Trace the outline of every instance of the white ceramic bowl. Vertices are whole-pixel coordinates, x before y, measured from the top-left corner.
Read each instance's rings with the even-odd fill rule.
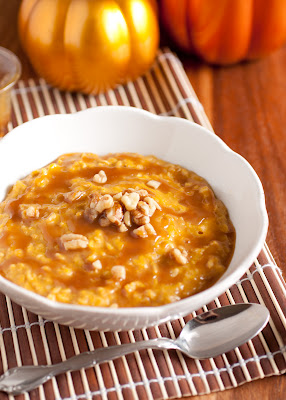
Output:
[[[153,155],[170,162],[179,164],[195,172],[205,178],[210,183],[216,194],[226,205],[236,230],[236,246],[232,260],[227,270],[218,282],[208,289],[178,302],[162,306],[118,309],[72,305],[52,301],[18,286],[0,276],[0,290],[17,303],[37,314],[60,323],[80,328],[104,330],[122,330],[145,327],[183,316],[199,308],[221,294],[239,279],[255,259],[262,247],[267,233],[268,222],[262,185],[252,167],[240,156],[232,151],[217,136],[198,125],[183,119],[157,116],[142,110],[127,107],[109,106],[95,108],[68,115],[55,115],[39,118],[17,127],[0,142],[0,202],[4,198],[8,187],[31,172],[51,162],[63,153],[76,152],[92,152],[102,155],[112,152],[136,152],[146,155]]]

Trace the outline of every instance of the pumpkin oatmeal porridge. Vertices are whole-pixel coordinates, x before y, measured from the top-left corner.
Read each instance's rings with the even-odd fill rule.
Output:
[[[225,206],[215,195],[207,182],[193,172],[155,157],[129,153],[110,154],[102,157],[89,153],[62,154],[56,161],[15,183],[6,198],[0,205],[0,274],[20,286],[56,301],[92,306],[117,307],[156,306],[176,301],[202,291],[215,283],[225,271],[233,254],[235,242],[235,231]]]

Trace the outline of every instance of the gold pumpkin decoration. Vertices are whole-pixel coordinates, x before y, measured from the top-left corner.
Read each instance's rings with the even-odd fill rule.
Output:
[[[157,17],[156,2],[152,0],[23,0],[19,12],[19,33],[23,47],[37,73],[53,85],[63,89],[72,91],[76,90],[88,93],[97,93],[139,76],[149,68],[155,57],[159,40],[159,31]]]

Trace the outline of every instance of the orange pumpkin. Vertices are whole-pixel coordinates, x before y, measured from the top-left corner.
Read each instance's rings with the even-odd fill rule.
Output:
[[[163,25],[169,33],[174,42],[187,52],[197,54],[208,62],[220,64],[231,64],[246,59],[258,58],[265,55],[278,48],[283,44],[286,38],[286,0],[160,0],[160,14]]]
[[[50,83],[63,89],[82,91],[88,93],[96,93],[113,87],[117,84],[135,78],[147,70],[154,59],[158,47],[159,35],[155,0],[23,0],[19,12],[19,34],[24,48],[35,70]]]

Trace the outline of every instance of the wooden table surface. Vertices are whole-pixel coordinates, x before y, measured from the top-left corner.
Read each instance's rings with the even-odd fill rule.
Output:
[[[264,59],[249,63],[243,63],[230,67],[213,67],[202,63],[190,56],[179,55],[183,63],[189,78],[217,134],[234,150],[239,153],[249,161],[258,174],[264,187],[270,224],[267,238],[267,242],[278,265],[286,277],[286,190],[285,186],[286,178],[286,67],[286,46]],[[202,399],[207,400],[235,400],[266,399],[281,400],[286,398],[286,381],[284,376],[280,376],[252,382],[235,389],[208,395],[192,397],[192,400]],[[20,59],[23,67],[22,80],[36,76],[20,45],[17,33],[17,16],[20,0],[0,0],[0,45],[13,51]]]

